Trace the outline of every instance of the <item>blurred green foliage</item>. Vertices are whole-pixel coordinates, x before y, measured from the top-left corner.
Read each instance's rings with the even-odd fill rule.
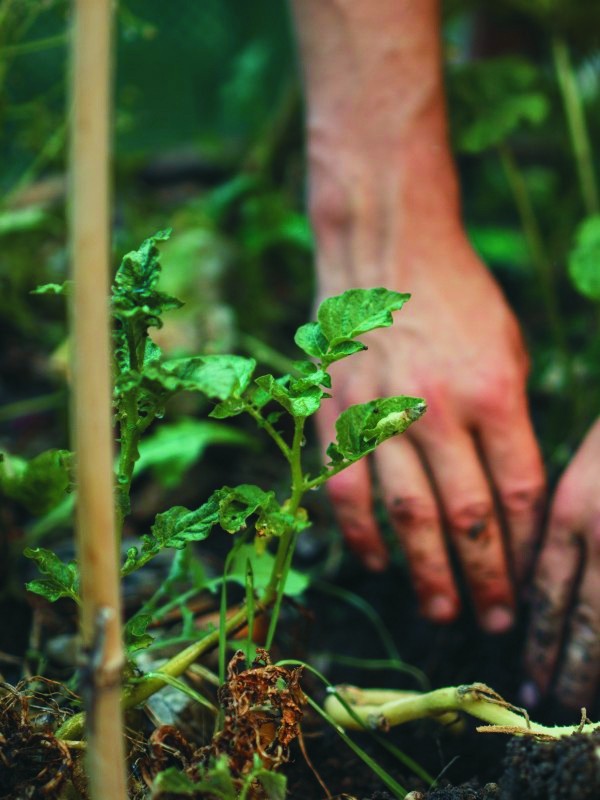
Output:
[[[115,251],[127,250],[153,230],[170,224],[176,233],[165,248],[164,289],[187,302],[176,323],[167,319],[160,346],[176,355],[191,351],[224,352],[236,347],[255,355],[256,338],[276,349],[307,316],[313,291],[311,234],[303,206],[302,114],[287,5],[276,0],[211,0],[165,3],[160,0],[121,0],[116,16],[115,93]],[[560,466],[600,405],[600,386],[597,381],[598,219],[583,198],[555,55],[557,41],[569,48],[573,81],[592,143],[600,138],[600,7],[583,0],[492,0],[484,6],[471,0],[446,0],[444,27],[450,119],[462,184],[465,222],[472,242],[503,285],[522,323],[532,352],[534,414],[548,456]],[[48,353],[64,339],[64,314],[53,303],[27,294],[39,283],[62,282],[67,275],[65,189],[67,42],[71,20],[68,0],[5,0],[0,9],[0,189],[0,306],[8,352],[27,346]],[[0,385],[3,403],[40,390],[40,370],[31,390],[13,380],[9,369]],[[59,358],[42,373],[42,389],[49,391],[63,378],[52,376]],[[597,152],[587,172],[599,172]]]

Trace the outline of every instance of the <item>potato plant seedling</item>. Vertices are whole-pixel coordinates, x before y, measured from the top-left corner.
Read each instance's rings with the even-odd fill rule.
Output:
[[[142,535],[140,543],[124,552],[120,569],[122,579],[142,568],[166,549],[175,553],[168,575],[156,592],[125,624],[125,643],[128,659],[123,690],[123,708],[138,706],[169,681],[182,674],[201,654],[220,644],[223,678],[226,636],[266,609],[271,609],[266,648],[272,644],[283,595],[304,587],[290,569],[297,536],[310,524],[302,504],[303,495],[375,450],[382,441],[401,433],[424,413],[426,405],[423,399],[403,396],[376,399],[347,408],[336,421],[336,439],[327,449],[328,463],[314,475],[307,472],[302,461],[306,422],[331,395],[330,365],[367,348],[357,338],[370,331],[391,325],[393,312],[401,309],[410,296],[382,288],[351,290],[322,302],[315,321],[299,327],[294,340],[305,356],[293,363],[293,374],[255,376],[256,360],[236,355],[210,355],[165,359],[148,332],[162,325],[162,315],[182,304],[158,289],[160,274],[159,245],[170,236],[167,230],[150,237],[136,250],[126,255],[116,273],[112,293],[112,313],[114,320],[114,407],[118,452],[115,478],[118,528],[121,533],[130,508],[130,491],[142,436],[165,412],[166,403],[181,392],[200,392],[213,406],[209,416],[220,421],[245,413],[274,441],[289,471],[289,493],[280,500],[273,491],[249,484],[217,489],[198,508],[173,507],[157,515],[148,533]],[[136,673],[134,652],[152,645],[151,624],[162,617],[167,606],[171,608],[186,585],[198,590],[204,579],[189,545],[205,540],[216,527],[236,537],[224,571],[236,570],[246,587],[246,601],[231,613],[222,610],[220,629],[203,634],[146,678]],[[51,508],[70,486],[71,457],[67,451],[53,451],[29,462],[6,459],[1,471],[4,491],[22,499],[31,494],[39,508]],[[43,577],[29,582],[27,588],[51,601],[66,597],[80,604],[78,564],[64,562],[51,550],[35,546],[24,553],[36,562]],[[59,738],[72,741],[81,738],[84,718],[82,713],[68,717],[56,733]],[[64,294],[71,287],[67,284],[41,286],[38,292]],[[213,588],[231,576],[226,574],[212,583]]]

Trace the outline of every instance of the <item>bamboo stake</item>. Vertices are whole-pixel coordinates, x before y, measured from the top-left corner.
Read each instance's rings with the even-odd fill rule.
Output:
[[[75,17],[72,65],[71,174],[71,240],[74,286],[72,322],[74,388],[72,410],[72,432],[77,458],[77,532],[82,598],[81,628],[83,645],[82,692],[87,712],[87,768],[91,800],[123,800],[127,798],[123,730],[120,703],[123,658],[120,625],[120,604],[113,490],[113,437],[111,421],[111,365],[109,327],[110,196],[109,187],[109,154],[111,59],[111,0],[74,0]]]

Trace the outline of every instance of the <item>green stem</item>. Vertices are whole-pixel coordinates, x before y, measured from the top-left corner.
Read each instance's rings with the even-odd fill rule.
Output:
[[[558,37],[553,37],[552,48],[553,59],[568,125],[571,142],[576,162],[581,191],[587,215],[597,214],[600,208],[598,189],[595,177],[593,157],[582,101],[571,60],[568,45],[564,40]]]
[[[166,684],[167,679],[163,680],[162,675],[176,677],[181,675],[202,655],[218,645],[220,633],[216,629],[199,641],[195,642],[176,655],[154,672],[153,677],[131,686],[125,687],[122,697],[122,707],[125,712],[145,702]],[[56,736],[61,739],[76,740],[80,738],[83,732],[84,714],[79,713],[67,719],[56,732]],[[227,620],[225,627],[227,634],[231,634],[247,622],[247,608],[243,606]],[[274,601],[274,595],[267,592],[265,597],[261,602],[255,603],[255,614],[263,612]]]
[[[288,462],[291,462],[291,450],[287,444],[275,429],[262,415],[259,410],[255,408],[251,403],[244,404],[244,409],[257,423],[260,428],[264,429],[277,445]]]
[[[511,150],[507,144],[503,143],[498,146],[498,152],[505,175],[513,196],[534,268],[538,277],[547,314],[556,345],[561,353],[565,364],[570,364],[566,334],[558,305],[556,283],[553,269],[545,248],[539,225],[524,176],[517,163]]]
[[[59,46],[66,45],[68,38],[66,33],[62,33],[56,35],[18,44],[3,46],[0,50],[0,58],[11,57],[38,52]]]
[[[496,728],[500,732],[535,735],[541,738],[557,738],[579,732],[592,732],[598,724],[589,722],[575,726],[559,726],[549,727],[531,721],[523,710],[513,707],[485,685],[477,683],[458,687],[447,687],[424,693],[405,693],[392,690],[365,690],[350,686],[337,687],[337,692],[350,708],[352,714],[335,695],[328,698],[325,705],[328,712],[339,724],[351,729],[361,729],[364,725],[376,729],[382,729],[427,717],[438,717],[455,712],[464,712]]]
[[[345,461],[333,466],[324,473],[320,474],[314,478],[310,479],[305,479],[303,485],[303,492],[318,488],[325,483],[332,477],[357,462],[353,461]]]
[[[282,600],[287,576],[289,571],[297,537],[297,531],[290,527],[280,538],[272,571],[267,591],[273,593],[275,597],[274,609],[271,617],[265,646],[267,650],[271,647],[277,625]],[[305,489],[301,457],[304,435],[305,417],[295,417],[294,422],[294,436],[289,460],[291,471],[291,492],[289,500],[285,504],[286,511],[293,515],[297,514]]]

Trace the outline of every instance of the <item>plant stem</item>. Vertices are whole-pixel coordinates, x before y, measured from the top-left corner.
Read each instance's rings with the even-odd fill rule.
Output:
[[[297,536],[297,531],[291,526],[280,538],[267,592],[272,592],[275,596],[274,608],[271,617],[265,645],[267,651],[271,646],[277,624],[286,581],[290,567]],[[295,417],[294,422],[294,436],[289,460],[291,471],[291,492],[289,500],[285,504],[286,509],[291,515],[296,515],[305,490],[304,478],[301,458],[304,436],[305,417]]]
[[[345,727],[358,730],[365,726],[380,729],[427,717],[439,717],[450,712],[465,712],[493,727],[482,730],[519,734],[527,734],[550,739],[570,735],[576,732],[590,732],[597,727],[597,723],[588,723],[575,726],[561,726],[549,727],[530,721],[524,710],[513,707],[488,687],[477,683],[469,685],[443,688],[422,694],[397,692],[393,690],[365,690],[350,686],[337,687],[337,692],[355,713],[350,714],[337,697],[332,696],[327,699],[325,706],[328,712],[337,722]]]
[[[110,198],[109,182],[110,72],[112,9],[111,0],[76,0],[72,71],[71,170],[71,237],[74,285],[72,309],[73,371],[74,378],[73,423],[78,491],[77,514],[78,559],[81,573],[81,628],[85,663],[81,671],[81,689],[87,713],[87,770],[91,800],[123,800],[127,797],[124,737],[120,704],[123,652],[121,637],[121,610],[113,488],[111,352],[109,330]]]
[[[560,37],[554,37],[552,43],[552,53],[557,77],[566,116],[574,155],[576,162],[580,186],[585,209],[588,215],[596,214],[600,209],[598,189],[595,177],[593,157],[582,101],[571,60],[569,48],[566,42]]]
[[[199,641],[195,642],[173,657],[153,673],[153,677],[131,686],[126,687],[122,694],[121,703],[122,708],[125,712],[144,702],[163,687],[167,682],[159,676],[163,675],[177,677],[184,673],[200,656],[216,647],[219,642],[219,630],[215,630]],[[79,713],[67,719],[57,731],[56,736],[61,739],[77,739],[82,735],[84,720],[84,713]],[[225,629],[227,634],[231,634],[247,623],[247,610],[244,604],[226,622]],[[255,615],[264,612],[274,599],[274,595],[267,593],[261,602],[255,602],[254,609]]]
[[[257,423],[260,428],[264,429],[277,445],[288,462],[291,462],[291,451],[288,445],[274,428],[251,403],[247,403],[244,407],[247,412]]]

